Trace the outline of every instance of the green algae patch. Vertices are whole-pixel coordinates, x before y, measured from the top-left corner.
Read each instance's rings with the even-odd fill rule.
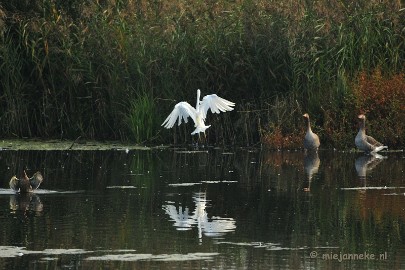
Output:
[[[128,143],[128,144],[120,142],[111,141],[107,142],[91,141],[84,141],[52,140],[36,140],[28,139],[26,140],[21,139],[17,140],[0,140],[0,150],[4,151],[5,150],[82,150],[121,150],[125,151],[134,150],[150,150],[151,148],[146,146],[136,145]]]

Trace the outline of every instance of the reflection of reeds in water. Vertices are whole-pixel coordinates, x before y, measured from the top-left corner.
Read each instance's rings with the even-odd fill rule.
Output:
[[[302,190],[304,185],[304,190],[309,191],[312,179],[318,172],[320,164],[318,153],[305,153],[302,151],[267,151],[262,154],[262,174],[266,174],[270,179],[271,185],[269,182],[271,188],[276,188],[278,190]],[[292,180],[286,180],[287,179],[294,179]]]
[[[304,153],[301,151],[265,151],[263,154],[263,163],[267,165],[269,165],[275,168],[280,168],[285,165],[294,166],[299,167],[297,166],[302,166],[303,162]]]
[[[355,216],[357,216],[364,222],[368,222],[373,219],[378,224],[384,224],[385,219],[399,219],[403,222],[405,222],[405,213],[404,209],[405,201],[405,196],[404,189],[401,190],[367,190],[349,191],[356,193],[352,196],[348,196],[349,199],[347,203],[351,206],[347,208],[346,216],[350,213]]]

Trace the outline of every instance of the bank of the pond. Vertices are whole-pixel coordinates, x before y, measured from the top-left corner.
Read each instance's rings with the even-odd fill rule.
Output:
[[[69,150],[85,151],[89,150],[91,151],[98,150],[102,151],[109,150],[127,151],[132,150],[149,150],[152,148],[150,147],[133,144],[128,144],[116,141],[104,142],[97,141],[91,140],[92,141],[87,141],[51,140],[38,140],[40,139],[31,140],[25,139],[27,140],[9,140],[0,140],[0,151],[9,150],[56,150],[60,151]],[[153,148],[166,148],[163,146],[156,146]]]
[[[196,153],[207,152],[213,150],[225,151],[225,153],[232,153],[238,149],[249,149],[253,151],[274,152],[284,151],[287,152],[295,152],[304,151],[302,144],[294,148],[289,149],[285,148],[281,148],[275,149],[262,144],[251,147],[246,147],[203,145],[198,146],[194,145],[150,145],[146,146],[129,143],[125,143],[118,141],[106,141],[84,140],[77,141],[69,140],[52,140],[30,139],[0,139],[0,151],[73,151],[123,151],[127,152],[135,150],[138,151],[163,150],[171,150],[180,153]],[[321,148],[319,152],[362,152],[353,147],[346,148]],[[400,147],[398,148],[392,148],[382,151],[381,154],[400,153],[405,151],[405,147]]]

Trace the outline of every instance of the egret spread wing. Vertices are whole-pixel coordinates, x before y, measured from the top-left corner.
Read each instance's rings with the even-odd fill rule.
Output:
[[[231,111],[235,108],[232,107],[236,104],[232,102],[227,100],[220,97],[215,94],[211,94],[204,97],[200,104],[200,108],[203,114],[203,118],[205,119],[208,111],[210,109],[212,113],[218,113],[222,112]]]
[[[181,102],[177,104],[176,104],[173,110],[163,123],[162,125],[166,128],[172,128],[176,122],[177,121],[179,126],[182,122],[183,119],[186,124],[188,122],[188,118],[189,116],[194,120],[192,121],[196,122],[196,116],[197,114],[195,108],[192,107],[189,103],[185,102]]]

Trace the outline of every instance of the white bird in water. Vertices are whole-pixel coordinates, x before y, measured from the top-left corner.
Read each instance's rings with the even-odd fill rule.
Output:
[[[320,145],[320,141],[318,135],[312,132],[310,122],[309,114],[307,113],[306,112],[303,116],[305,120],[306,127],[307,129],[306,134],[304,138],[304,147],[306,151],[313,151],[317,152]]]
[[[359,150],[363,151],[367,153],[376,153],[384,149],[388,148],[388,147],[377,141],[377,140],[370,136],[366,135],[365,128],[365,122],[366,118],[364,114],[362,114],[358,116],[359,122],[359,131],[356,137],[355,138],[355,144]]]
[[[188,121],[188,117],[191,117],[194,122],[195,126],[195,130],[190,134],[192,135],[201,133],[205,134],[205,130],[212,125],[205,126],[205,121],[207,114],[208,110],[210,109],[212,113],[218,113],[222,112],[231,111],[234,109],[235,103],[222,98],[214,94],[204,96],[202,100],[200,100],[201,92],[199,88],[197,91],[197,95],[196,108],[192,107],[189,103],[184,101],[176,104],[173,110],[163,123],[162,126],[168,129],[173,127],[177,120],[179,126],[182,122],[183,119],[186,124]]]

